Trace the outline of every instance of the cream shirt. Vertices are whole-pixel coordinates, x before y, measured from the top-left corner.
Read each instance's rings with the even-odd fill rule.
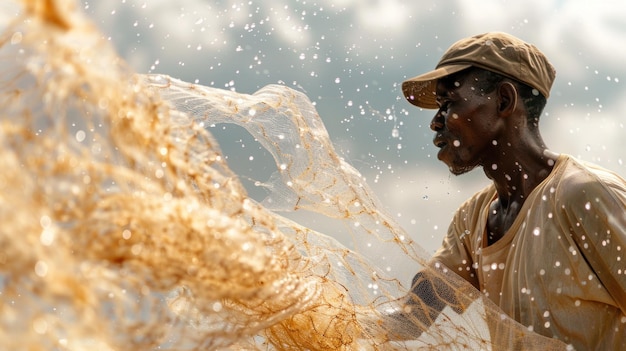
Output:
[[[579,350],[626,350],[626,181],[617,175],[597,166],[579,161],[570,156],[561,155],[550,174],[527,198],[513,224],[501,239],[490,246],[486,246],[486,227],[489,205],[497,196],[493,184],[474,195],[457,210],[442,246],[433,257],[456,272],[484,293],[511,317],[540,334],[561,340]]]

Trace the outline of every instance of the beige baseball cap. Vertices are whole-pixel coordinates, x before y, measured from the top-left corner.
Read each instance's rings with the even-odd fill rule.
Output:
[[[490,32],[463,39],[453,44],[444,54],[434,70],[407,80],[402,83],[402,89],[405,97],[411,104],[428,109],[437,109],[436,96],[436,85],[438,79],[471,67],[477,67],[491,71],[526,84],[536,89],[547,98],[556,75],[555,70],[543,53],[533,45],[525,42],[511,35],[500,32]]]

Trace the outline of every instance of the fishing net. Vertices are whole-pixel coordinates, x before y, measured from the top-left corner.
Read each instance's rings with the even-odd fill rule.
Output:
[[[429,263],[429,255],[387,215],[358,171],[337,155],[321,120],[309,99],[302,93],[280,85],[268,86],[251,95],[190,84],[163,75],[137,75],[130,71],[72,0],[42,1],[6,2],[1,7],[0,67],[0,222],[0,343],[6,350],[186,350],[201,349],[304,350],[469,349],[563,349],[564,344],[532,333],[503,314],[479,292],[444,267]],[[245,128],[274,158],[277,172],[263,185],[270,194],[260,203],[249,198],[238,177],[229,168],[209,128],[218,123],[232,123]],[[422,274],[413,284],[428,281],[429,298],[417,299],[411,292],[412,282],[398,280],[382,259],[368,252],[372,246],[387,257],[406,256]],[[343,244],[331,233],[320,233],[285,216],[286,211],[307,213],[329,219],[354,245]]]

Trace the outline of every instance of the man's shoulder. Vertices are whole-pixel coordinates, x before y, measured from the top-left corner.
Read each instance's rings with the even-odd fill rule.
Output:
[[[550,179],[551,187],[562,199],[567,200],[573,196],[577,197],[583,193],[587,193],[589,195],[600,192],[618,192],[626,194],[626,180],[616,173],[596,164],[577,159],[571,156],[565,155],[560,158],[555,174]]]
[[[605,183],[626,184],[626,181],[619,175],[613,171],[593,163],[578,159],[572,156],[564,155],[561,167],[562,168],[560,180],[562,182],[566,182],[570,185],[594,183]]]

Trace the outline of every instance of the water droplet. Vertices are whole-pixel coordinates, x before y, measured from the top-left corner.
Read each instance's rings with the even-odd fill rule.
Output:
[[[142,249],[142,245],[138,244],[136,244],[131,247],[131,253],[134,255],[139,255],[141,253]]]
[[[11,40],[11,44],[13,45],[20,44],[22,40],[23,36],[21,32],[16,32],[12,35]]]
[[[33,322],[33,330],[38,334],[44,334],[47,332],[47,328],[48,326],[46,320],[43,318],[42,317],[35,319]]]
[[[80,130],[76,132],[75,137],[78,142],[81,142],[85,140],[86,135],[84,131],[82,130]]]
[[[216,312],[220,312],[222,310],[223,306],[220,302],[215,302],[212,306],[213,311]]]
[[[48,266],[44,261],[38,260],[35,266],[35,273],[40,277],[44,277],[47,275],[48,271]]]
[[[55,231],[51,228],[46,228],[41,232],[40,237],[40,241],[42,245],[47,246],[51,246],[54,241],[56,235]]]
[[[50,217],[46,215],[45,215],[40,218],[40,224],[42,228],[46,229],[51,225],[52,221]]]

